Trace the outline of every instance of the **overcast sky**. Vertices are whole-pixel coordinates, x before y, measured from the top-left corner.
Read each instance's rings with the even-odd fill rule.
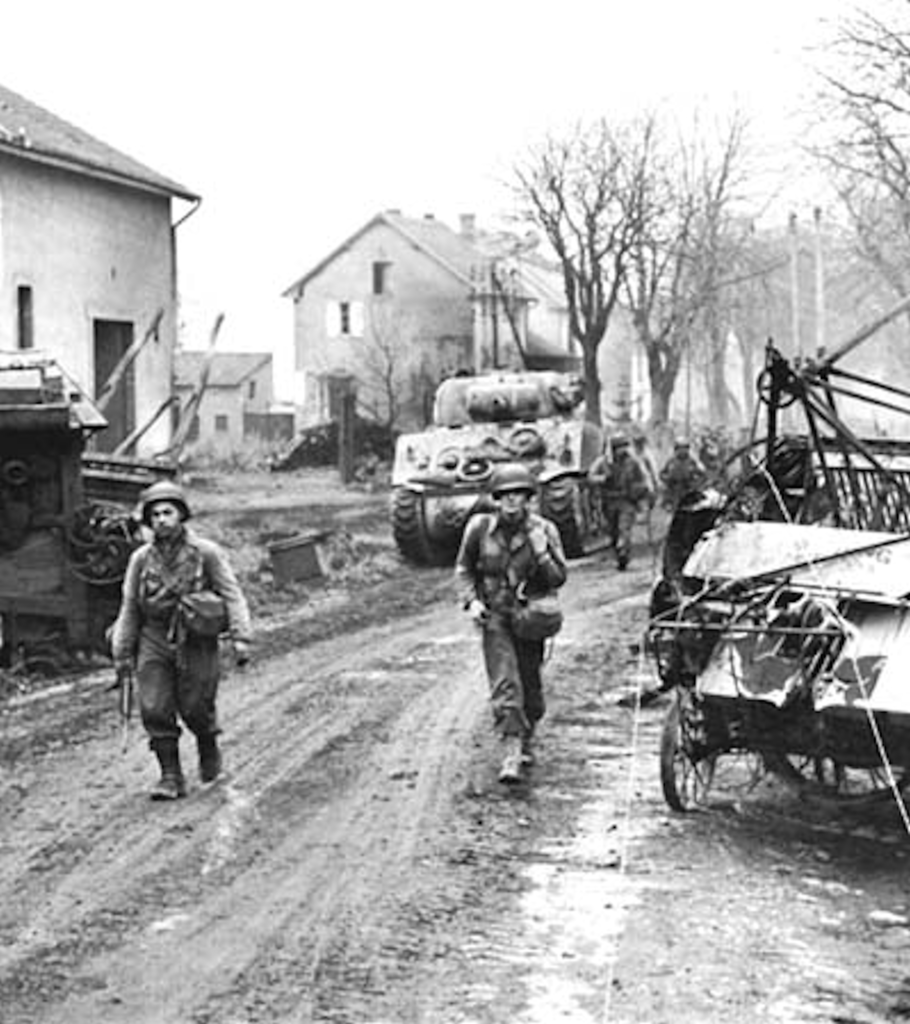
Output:
[[[2,83],[203,196],[202,206],[178,231],[181,289],[191,327],[190,347],[201,347],[217,312],[226,313],[221,342],[226,349],[275,352],[281,385],[290,378],[291,308],[280,292],[382,208],[417,216],[430,212],[456,227],[459,213],[475,212],[482,228],[506,209],[509,169],[533,141],[579,117],[624,114],[665,101],[680,109],[722,113],[736,106],[750,114],[764,143],[785,150],[796,129],[792,114],[811,90],[811,46],[824,38],[825,21],[854,6],[840,0],[629,0],[553,0],[547,4],[513,0],[338,0],[217,4],[192,0],[160,0],[148,6],[102,0],[33,0],[4,7]]]

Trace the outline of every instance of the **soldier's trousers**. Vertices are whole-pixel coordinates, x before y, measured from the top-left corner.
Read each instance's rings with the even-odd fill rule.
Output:
[[[490,619],[483,628],[483,652],[490,693],[495,728],[501,736],[528,736],[545,713],[541,671],[544,653],[544,641],[521,640],[512,633],[507,616],[493,612]]]
[[[180,720],[196,735],[213,735],[219,732],[216,710],[216,702],[220,670],[217,640],[210,639],[190,641],[178,648],[168,641],[163,629],[145,626],[140,636],[136,671],[140,713],[143,725],[150,739],[178,738],[181,733]]]
[[[633,529],[636,517],[636,505],[628,503],[624,503],[609,506],[607,510],[607,518],[608,534],[614,547],[618,561],[627,564],[631,555]]]

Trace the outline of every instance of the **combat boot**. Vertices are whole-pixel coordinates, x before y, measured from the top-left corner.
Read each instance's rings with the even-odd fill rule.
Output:
[[[215,782],[221,774],[222,768],[222,758],[216,735],[208,734],[202,734],[197,737],[197,742],[199,758],[199,770],[200,778],[203,784],[209,784]]]
[[[521,763],[527,766],[535,764],[535,757],[532,744],[533,740],[533,730],[529,729],[522,738],[521,743]]]
[[[152,800],[161,801],[176,800],[186,795],[186,786],[180,763],[178,741],[172,738],[152,740],[151,745],[161,768],[161,778],[151,792],[150,796]]]
[[[519,735],[505,736],[503,741],[505,753],[499,776],[499,781],[508,784],[520,782],[522,777],[522,741]]]

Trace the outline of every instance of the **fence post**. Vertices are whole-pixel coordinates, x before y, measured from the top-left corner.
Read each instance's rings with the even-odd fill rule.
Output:
[[[354,476],[356,391],[352,388],[348,388],[341,396],[341,412],[339,420],[338,442],[339,450],[339,471],[342,483],[350,483]]]

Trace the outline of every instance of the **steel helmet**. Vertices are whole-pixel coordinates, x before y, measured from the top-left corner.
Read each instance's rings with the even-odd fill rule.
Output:
[[[141,520],[146,526],[150,525],[150,515],[153,505],[160,502],[169,502],[173,504],[179,509],[183,521],[191,517],[190,509],[183,491],[180,486],[169,480],[159,480],[143,491],[140,497],[141,505]]]
[[[535,479],[526,467],[519,463],[506,463],[497,467],[491,477],[491,491],[495,498],[498,493],[511,492],[525,492],[532,495],[536,489]]]
[[[629,447],[630,441],[628,437],[624,434],[618,434],[612,438],[612,447],[614,450]]]

